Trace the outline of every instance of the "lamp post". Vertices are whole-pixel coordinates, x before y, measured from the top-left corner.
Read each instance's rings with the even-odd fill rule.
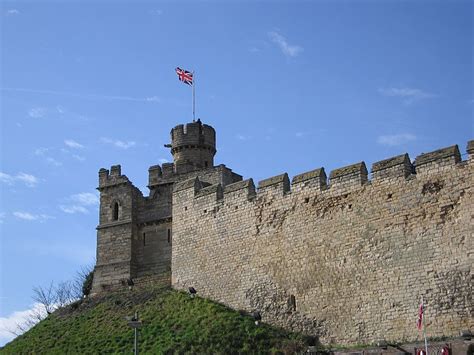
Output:
[[[138,355],[138,329],[142,326],[142,322],[138,319],[138,312],[135,312],[135,315],[132,317],[127,317],[128,323],[128,325],[134,329],[134,355]]]
[[[255,325],[258,326],[262,318],[260,312],[256,311],[254,312],[253,312],[252,316],[255,322]]]

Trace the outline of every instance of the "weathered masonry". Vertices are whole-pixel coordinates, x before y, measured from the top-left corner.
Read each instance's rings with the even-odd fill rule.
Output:
[[[179,289],[195,288],[199,294],[238,309],[258,310],[266,322],[320,336],[323,342],[342,344],[369,343],[379,339],[402,341],[417,339],[418,333],[414,325],[421,296],[427,301],[427,336],[458,336],[460,330],[474,328],[473,278],[474,186],[474,140],[467,144],[467,159],[463,161],[457,145],[418,156],[412,165],[408,153],[372,164],[371,180],[364,162],[333,170],[328,180],[323,167],[295,176],[290,183],[288,175],[284,174],[260,181],[256,189],[252,179],[245,180],[223,165],[214,166],[215,130],[199,121],[175,127],[171,132],[173,163],[149,168],[149,197],[144,197],[121,172],[119,165],[99,172],[101,200],[96,269],[93,292],[103,292],[129,283],[162,282]]]

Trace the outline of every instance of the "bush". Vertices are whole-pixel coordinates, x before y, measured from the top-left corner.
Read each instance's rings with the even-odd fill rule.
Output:
[[[83,296],[87,296],[90,294],[92,287],[94,272],[92,269],[85,277],[83,282],[82,289]]]

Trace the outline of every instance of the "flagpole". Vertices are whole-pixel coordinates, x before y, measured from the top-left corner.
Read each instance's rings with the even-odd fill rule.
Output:
[[[195,75],[193,70],[192,75],[192,84],[193,82],[192,89],[192,96],[193,114],[193,123],[195,120]]]
[[[423,310],[422,323],[423,333],[425,344],[425,349],[426,355],[428,355],[428,347],[426,335],[425,326],[425,310],[423,296],[422,298],[422,304]]]

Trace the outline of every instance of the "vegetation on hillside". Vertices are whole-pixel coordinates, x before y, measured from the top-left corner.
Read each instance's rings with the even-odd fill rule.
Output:
[[[63,354],[132,353],[133,345],[133,330],[128,325],[125,317],[133,315],[136,310],[144,324],[139,333],[139,349],[141,354],[248,354],[264,354],[268,353],[293,354],[306,349],[308,341],[301,335],[292,333],[263,324],[256,326],[252,317],[202,298],[190,298],[188,294],[168,289],[135,290],[82,300],[56,311],[27,332],[0,349],[1,354],[22,354],[29,353],[52,354]]]

